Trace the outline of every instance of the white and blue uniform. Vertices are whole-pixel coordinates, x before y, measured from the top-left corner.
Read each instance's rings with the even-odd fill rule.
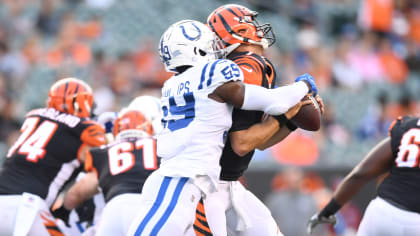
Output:
[[[198,175],[208,175],[215,184],[218,181],[220,172],[219,160],[224,146],[224,140],[226,136],[226,132],[230,129],[232,122],[231,116],[233,107],[225,103],[221,103],[207,97],[215,90],[215,89],[224,83],[231,81],[243,80],[243,76],[241,71],[235,63],[229,60],[220,59],[211,63],[197,66],[186,71],[180,75],[174,76],[166,82],[162,90],[163,96],[161,100],[163,107],[164,118],[163,119],[164,130],[157,138],[158,151],[158,156],[162,157],[161,171],[167,176],[171,176],[176,177],[180,176],[193,178]],[[200,79],[193,78],[200,74]]]
[[[225,138],[232,123],[231,115],[233,107],[226,103],[218,102],[208,97],[216,88],[225,83],[233,81],[243,81],[243,73],[233,61],[221,59],[207,63],[202,63],[190,68],[184,72],[170,78],[164,85],[162,92],[163,125],[164,129],[157,137],[157,154],[162,158],[160,168],[147,178],[142,192],[143,204],[138,217],[132,225],[128,235],[183,235],[193,224],[195,217],[195,210],[198,202],[203,195],[215,191],[220,173],[219,161],[224,145]]]

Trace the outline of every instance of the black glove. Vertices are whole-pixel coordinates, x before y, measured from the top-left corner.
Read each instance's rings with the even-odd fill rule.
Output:
[[[329,217],[323,216],[319,216],[319,213],[316,213],[316,214],[312,216],[308,223],[307,228],[307,232],[310,236],[312,233],[314,228],[319,224],[330,224],[334,227],[337,222],[337,219],[336,219],[335,215],[330,215]]]
[[[69,220],[70,211],[66,209],[65,208],[63,204],[61,207],[56,209],[53,212],[52,210],[52,215],[56,218],[58,218],[62,220],[66,225],[68,227],[70,227]]]

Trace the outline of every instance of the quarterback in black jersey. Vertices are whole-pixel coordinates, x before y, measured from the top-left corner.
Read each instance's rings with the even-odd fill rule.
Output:
[[[129,227],[137,212],[137,208],[141,197],[140,193],[145,180],[154,170],[158,168],[159,163],[156,155],[156,140],[152,137],[153,129],[151,122],[138,110],[122,109],[114,123],[113,127],[115,139],[113,143],[97,148],[92,149],[86,154],[85,169],[88,173],[85,178],[73,185],[66,194],[62,206],[53,213],[58,216],[64,216],[63,220],[67,220],[64,213],[76,207],[97,193],[100,187],[105,198],[106,204],[95,232],[99,235],[126,235]]]
[[[309,234],[317,224],[324,223],[335,224],[336,220],[334,214],[362,188],[367,182],[380,176],[380,175],[387,174],[383,181],[379,185],[377,191],[377,197],[371,201],[366,210],[358,230],[358,235],[380,236],[387,235],[398,235],[411,236],[420,235],[420,163],[419,159],[420,155],[420,121],[419,117],[399,117],[390,126],[389,136],[376,145],[367,155],[345,178],[335,191],[332,198],[326,207],[312,217],[309,222],[308,229]]]
[[[238,180],[247,169],[256,148],[263,150],[281,141],[292,131],[297,128],[289,120],[298,112],[301,106],[308,103],[299,103],[283,115],[276,117],[268,117],[264,120],[264,113],[259,111],[247,111],[234,108],[232,116],[232,126],[227,136],[227,140],[220,160],[221,170],[219,186],[219,191],[211,196],[206,196],[207,200],[202,201],[198,204],[194,230],[197,235],[224,235],[228,234],[253,235],[281,235],[276,223],[267,207],[249,191],[244,188]],[[244,83],[256,85],[268,88],[275,88],[276,74],[273,64],[262,55],[263,50],[274,43],[274,35],[269,24],[259,25],[256,19],[258,13],[240,5],[228,4],[218,8],[209,15],[207,23],[212,30],[224,44],[229,55],[227,57],[236,63],[244,74]],[[211,208],[224,208],[226,212],[226,219],[213,213]],[[221,201],[211,201],[211,198],[217,198]],[[218,207],[209,202],[219,203]],[[205,214],[208,222],[203,217]]]
[[[48,209],[50,208],[56,198],[59,191],[66,182],[71,180],[84,158],[83,151],[90,147],[100,146],[105,143],[104,129],[97,123],[89,119],[93,105],[93,93],[89,85],[79,79],[68,78],[57,81],[50,89],[46,108],[37,109],[27,113],[21,129],[21,134],[15,143],[10,148],[3,166],[0,172],[0,216],[2,220],[0,228],[0,235],[11,235],[15,234],[24,235],[62,235]]]

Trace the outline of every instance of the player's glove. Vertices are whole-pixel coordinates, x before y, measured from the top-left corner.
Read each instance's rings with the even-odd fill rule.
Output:
[[[63,204],[61,207],[56,209],[53,212],[52,210],[52,215],[56,218],[58,218],[62,220],[66,225],[68,227],[70,227],[69,220],[70,211],[66,209],[65,208]]]
[[[309,74],[306,73],[306,74],[301,75],[296,78],[295,81],[296,82],[303,81],[310,85],[310,89],[309,93],[312,93],[314,96],[317,95],[318,91],[314,78]]]
[[[117,113],[115,112],[105,112],[101,114],[97,117],[98,124],[99,123],[105,127],[106,133],[112,133],[112,129],[114,124],[114,122],[117,117]]]
[[[312,216],[308,223],[307,228],[307,232],[310,236],[312,233],[314,228],[319,224],[330,224],[334,227],[337,222],[337,219],[336,219],[335,215],[330,215],[329,217],[323,216],[319,216],[319,213],[316,213],[316,214]]]

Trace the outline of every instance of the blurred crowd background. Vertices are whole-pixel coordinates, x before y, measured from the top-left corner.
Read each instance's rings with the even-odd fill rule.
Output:
[[[119,110],[138,95],[160,95],[160,89],[163,83],[170,75],[164,71],[157,54],[159,37],[170,24],[182,19],[192,19],[204,21],[211,11],[222,4],[239,3],[259,12],[258,21],[272,23],[277,42],[264,53],[277,66],[278,84],[288,84],[299,74],[310,73],[315,78],[326,106],[322,127],[319,132],[296,131],[280,144],[268,150],[257,152],[248,175],[249,185],[270,207],[285,235],[303,235],[295,225],[304,224],[311,214],[329,198],[331,191],[346,172],[363,158],[364,154],[379,140],[387,135],[389,123],[400,115],[417,114],[419,110],[420,86],[420,2],[415,0],[241,0],[235,2],[219,0],[176,0],[0,0],[0,147],[1,161],[7,149],[16,138],[22,120],[28,110],[44,106],[49,88],[55,80],[65,77],[78,77],[90,83],[94,89],[97,106],[96,113]],[[345,219],[336,230],[337,235],[351,234],[352,230],[357,227],[364,206],[374,190],[373,186],[366,190],[356,205],[350,205],[341,212]],[[296,217],[288,211],[275,209],[295,208]]]

